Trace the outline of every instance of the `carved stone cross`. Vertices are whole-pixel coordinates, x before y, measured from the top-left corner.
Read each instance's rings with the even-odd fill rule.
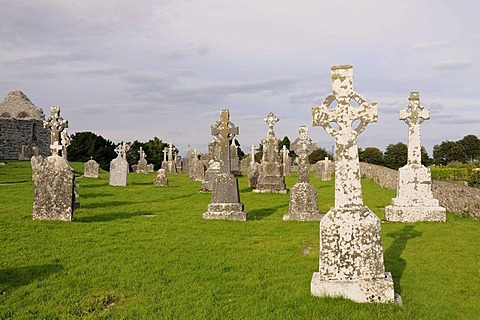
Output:
[[[299,127],[299,135],[291,144],[291,149],[297,154],[299,158],[298,179],[298,183],[309,183],[309,169],[308,156],[317,148],[316,143],[312,141],[312,139],[308,137],[308,126],[304,125]],[[284,150],[287,150],[285,146]]]
[[[220,173],[230,173],[231,169],[230,154],[230,142],[239,132],[238,127],[235,127],[233,123],[229,121],[229,109],[222,109],[220,116],[220,121],[217,121],[215,124],[211,126],[211,133],[218,141],[220,152],[220,160],[219,158],[220,166]]]
[[[122,142],[116,147],[114,151],[118,154],[117,158],[119,157],[125,159],[126,159],[126,154],[130,148],[130,146],[128,143],[124,142]]]
[[[273,129],[275,124],[278,123],[279,119],[279,118],[275,116],[273,112],[269,112],[268,115],[262,120],[264,121],[268,124],[269,128],[269,132],[267,133],[271,134],[274,133],[274,129]]]
[[[332,88],[332,93],[325,98],[321,106],[312,108],[312,117],[314,126],[323,126],[327,133],[333,137],[336,143],[336,159],[335,166],[336,170],[335,183],[335,207],[339,208],[351,206],[359,206],[363,205],[362,194],[360,180],[360,173],[358,155],[357,138],[364,130],[369,122],[377,122],[377,107],[376,103],[367,103],[364,98],[357,93],[353,91],[353,67],[349,65],[333,66],[331,70]],[[360,107],[353,107],[350,101],[354,101]],[[330,107],[335,101],[337,106]]]
[[[172,143],[170,143],[168,149],[168,161],[173,161],[173,154],[174,148]]]
[[[60,108],[57,106],[51,106],[51,116],[43,123],[45,128],[50,131],[51,139],[51,143],[50,147],[51,149],[52,155],[59,155],[60,151],[62,150],[61,133],[64,129],[68,127],[68,121],[64,119],[60,115]]]
[[[162,152],[163,152],[164,156],[163,161],[165,162],[167,161],[167,157],[168,149],[169,148],[165,147]]]
[[[142,147],[141,146],[138,152],[140,156],[140,160],[144,160],[145,158],[145,152],[144,152]]]
[[[416,164],[421,165],[421,149],[420,126],[424,121],[430,119],[430,111],[421,106],[420,101],[420,94],[417,92],[410,92],[408,98],[409,102],[408,106],[404,109],[400,111],[400,120],[404,120],[409,127],[408,159],[408,164]]]

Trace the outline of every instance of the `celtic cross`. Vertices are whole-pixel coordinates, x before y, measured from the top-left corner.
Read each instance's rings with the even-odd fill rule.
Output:
[[[62,150],[61,133],[64,129],[68,127],[68,121],[64,119],[60,115],[60,108],[57,106],[51,106],[51,115],[43,124],[45,129],[49,130],[51,138],[51,143],[50,148],[53,155],[59,155],[61,150]]]
[[[416,164],[421,165],[421,149],[420,126],[424,121],[430,119],[430,111],[424,108],[420,103],[420,96],[419,92],[410,92],[408,98],[409,102],[408,106],[404,109],[400,111],[400,120],[404,120],[409,127],[408,159],[408,164]]]
[[[269,128],[269,130],[268,134],[274,134],[274,129],[273,129],[275,124],[278,123],[279,119],[279,118],[275,116],[273,112],[269,112],[268,115],[262,120],[264,121],[268,124]]]
[[[308,156],[317,148],[316,143],[312,141],[312,139],[308,137],[308,126],[304,125],[299,127],[299,135],[291,144],[291,149],[297,154],[299,158],[298,179],[298,183],[309,183],[309,169]],[[284,150],[287,150],[285,146]]]
[[[218,121],[213,125],[211,127],[211,134],[218,140],[220,158],[219,160],[220,164],[220,173],[230,173],[231,169],[230,154],[230,142],[239,132],[238,128],[233,123],[229,121],[229,109],[222,109],[220,116],[220,121]]]

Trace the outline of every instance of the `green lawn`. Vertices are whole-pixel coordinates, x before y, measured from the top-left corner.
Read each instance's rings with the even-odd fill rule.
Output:
[[[480,248],[479,244],[480,222],[447,214],[448,223],[381,223],[386,270],[392,272],[396,291],[403,297],[403,306],[392,304],[360,304],[339,298],[319,298],[310,296],[310,282],[313,272],[318,271],[319,225],[314,222],[284,222],[281,217],[287,212],[289,195],[252,193],[244,176],[239,179],[241,199],[250,215],[248,222],[201,220],[210,200],[210,194],[199,193],[201,182],[191,182],[185,174],[168,175],[170,186],[166,188],[153,187],[154,174],[143,175],[130,173],[127,187],[108,186],[108,172],[102,172],[99,179],[78,178],[81,207],[76,210],[73,222],[32,221],[33,186],[29,162],[12,161],[0,168],[0,319],[68,319],[72,318],[149,319],[480,319]],[[381,218],[395,191],[381,188],[370,180],[363,180],[364,202]],[[310,176],[318,191],[320,212],[325,213],[333,204],[333,182],[323,182]],[[296,181],[294,176],[287,178],[287,187],[291,187]],[[83,172],[83,164],[72,163],[77,172]]]

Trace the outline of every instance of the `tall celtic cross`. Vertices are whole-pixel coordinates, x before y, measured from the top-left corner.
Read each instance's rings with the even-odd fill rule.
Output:
[[[275,116],[273,112],[269,112],[265,118],[262,120],[264,121],[268,124],[269,128],[268,134],[274,134],[274,126],[277,122],[278,124],[279,118],[276,116]]]
[[[117,158],[121,158],[126,159],[126,154],[130,148],[130,145],[124,141],[118,145],[115,149],[114,151],[117,153]]]
[[[218,140],[220,159],[219,157],[220,167],[220,173],[231,173],[230,150],[230,142],[239,132],[238,127],[235,127],[233,123],[229,121],[229,109],[222,109],[220,115],[220,121],[218,121],[213,125],[211,127],[211,134]]]
[[[174,148],[172,143],[170,143],[168,149],[168,161],[173,161],[173,152],[175,148]]]
[[[145,152],[144,152],[142,147],[141,146],[138,152],[140,157],[140,160],[144,160],[145,158],[145,154],[146,156]]]
[[[364,98],[357,93],[353,91],[353,66],[349,65],[340,65],[331,68],[332,89],[332,93],[324,99],[322,106],[312,107],[312,120],[314,126],[323,126],[326,132],[334,138],[336,144],[335,181],[335,207],[340,208],[352,206],[363,206],[363,201],[360,180],[360,172],[358,155],[357,138],[364,130],[369,123],[377,121],[377,107],[376,103],[367,103]],[[353,107],[350,102],[354,101],[359,107]],[[336,105],[331,106],[335,101]]]
[[[312,139],[308,137],[308,126],[304,125],[299,127],[299,136],[291,143],[291,147],[293,151],[297,154],[299,158],[298,179],[299,183],[309,183],[309,169],[308,156],[317,148],[316,143],[312,141]]]
[[[430,111],[421,106],[420,101],[420,96],[419,92],[410,92],[408,98],[409,102],[408,106],[404,109],[400,111],[400,120],[404,120],[409,128],[408,158],[408,164],[416,164],[421,165],[421,148],[420,125],[426,120],[430,119]]]
[[[57,106],[51,106],[51,115],[43,124],[45,129],[49,130],[51,138],[51,143],[50,148],[53,155],[58,155],[62,149],[61,134],[64,129],[68,127],[68,121],[64,119],[60,115],[60,108]]]

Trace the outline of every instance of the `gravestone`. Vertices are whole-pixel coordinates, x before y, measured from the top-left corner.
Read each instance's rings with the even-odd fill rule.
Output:
[[[139,154],[139,158],[135,171],[137,173],[147,174],[147,165],[146,154],[141,146],[138,152]]]
[[[320,247],[319,272],[314,273],[311,282],[311,294],[317,296],[341,296],[357,302],[394,302],[395,297],[393,280],[390,272],[385,272],[381,236],[380,219],[363,203],[358,155],[357,138],[370,122],[377,122],[377,103],[367,103],[364,98],[353,90],[353,66],[335,66],[331,68],[333,93],[326,97],[321,106],[312,108],[313,126],[323,126],[327,133],[333,137],[336,143],[335,180],[335,206],[327,212],[320,222]],[[355,102],[360,107],[352,107],[351,101]]]
[[[126,186],[127,184],[128,173],[129,171],[128,167],[128,163],[126,159],[126,154],[130,148],[129,144],[125,142],[121,142],[115,149],[116,154],[117,152],[117,158],[113,159],[110,163],[109,184],[113,186]]]
[[[290,176],[291,172],[291,159],[289,155],[289,151],[285,145],[283,145],[282,150],[282,158],[283,170],[284,176]]]
[[[290,189],[289,212],[282,217],[284,221],[294,220],[299,221],[320,221],[323,215],[319,214],[318,209],[317,191],[315,187],[309,183],[309,167],[308,156],[317,148],[316,144],[308,136],[308,126],[299,126],[299,137],[297,137],[291,145],[291,147],[298,156],[299,163],[298,166],[298,182]]]
[[[412,222],[421,221],[446,222],[446,209],[440,206],[438,200],[433,197],[432,188],[432,182],[430,169],[422,165],[421,160],[421,150],[420,125],[426,120],[430,119],[430,111],[424,108],[420,103],[420,96],[418,92],[410,92],[409,97],[409,103],[407,107],[400,111],[400,120],[404,120],[409,128],[408,157],[407,164],[398,170],[398,174],[397,197],[392,199],[392,205],[385,207],[385,216],[387,221]]]
[[[255,160],[255,145],[252,145],[250,150],[250,154],[249,161],[250,161],[249,165],[247,169],[248,187],[252,187],[254,188],[257,186],[259,174],[259,165]]]
[[[31,167],[32,167],[32,179],[33,181],[38,170],[41,166],[43,160],[43,156],[39,154],[39,148],[35,146],[35,147],[32,148]]]
[[[275,135],[274,126],[279,120],[271,111],[263,120],[268,124],[269,130],[266,138],[262,140],[263,148],[262,163],[261,161],[258,180],[256,187],[252,192],[259,193],[280,193],[284,194],[287,193],[283,172],[278,153],[278,141]]]
[[[248,213],[244,211],[244,207],[240,200],[238,184],[237,178],[231,172],[231,163],[230,150],[231,140],[240,132],[229,119],[229,109],[223,109],[220,114],[220,120],[211,126],[211,131],[218,141],[219,148],[220,172],[215,178],[213,185],[211,202],[208,206],[208,210],[202,216],[203,219],[210,219],[233,220],[244,221],[248,219]]]
[[[147,173],[151,173],[154,172],[154,164],[147,164]]]
[[[193,151],[190,147],[188,144],[186,152],[185,157],[183,160],[183,162],[182,171],[188,173],[189,175],[190,169],[190,163],[193,156]]]
[[[240,161],[238,157],[238,151],[236,143],[235,144],[236,139],[234,138],[233,137],[230,147],[231,167],[231,172],[236,176],[241,176],[240,165]]]
[[[98,178],[99,176],[99,169],[100,165],[91,157],[91,159],[84,164],[84,177],[93,178]]]
[[[167,187],[168,185],[168,178],[167,180],[165,169],[160,169],[157,171],[157,175],[155,179],[154,180],[154,185],[160,187]]]
[[[175,148],[172,143],[170,143],[168,149],[167,147],[168,157],[166,168],[166,172],[169,173],[177,173],[175,158]]]
[[[327,158],[329,157],[325,157],[325,159],[323,160],[318,161],[315,165],[315,175],[317,178],[321,178],[322,181],[330,181],[332,175],[334,171],[334,166],[332,161]]]
[[[220,172],[220,147],[218,139],[215,136],[212,141],[208,145],[208,164],[207,169],[205,172],[204,180],[202,182],[202,189],[204,192],[208,192],[212,191],[213,187],[213,182],[215,178]]]
[[[68,126],[68,122],[60,114],[60,108],[57,106],[51,106],[51,115],[44,123],[44,127],[50,132],[51,142],[50,147],[51,155],[45,158],[41,163],[37,165],[34,176],[34,183],[33,220],[57,220],[72,221],[75,205],[75,180],[74,171],[70,166],[67,160],[62,156],[62,152],[65,150],[62,144],[62,133]]]
[[[193,181],[202,181],[204,180],[205,172],[205,168],[203,160],[200,160],[196,149],[194,149],[193,152],[191,160],[189,164],[190,170],[189,179]]]
[[[161,164],[161,168],[165,169],[166,171],[167,169],[167,157],[168,149],[169,148],[165,147],[162,152],[163,152],[163,160]]]

